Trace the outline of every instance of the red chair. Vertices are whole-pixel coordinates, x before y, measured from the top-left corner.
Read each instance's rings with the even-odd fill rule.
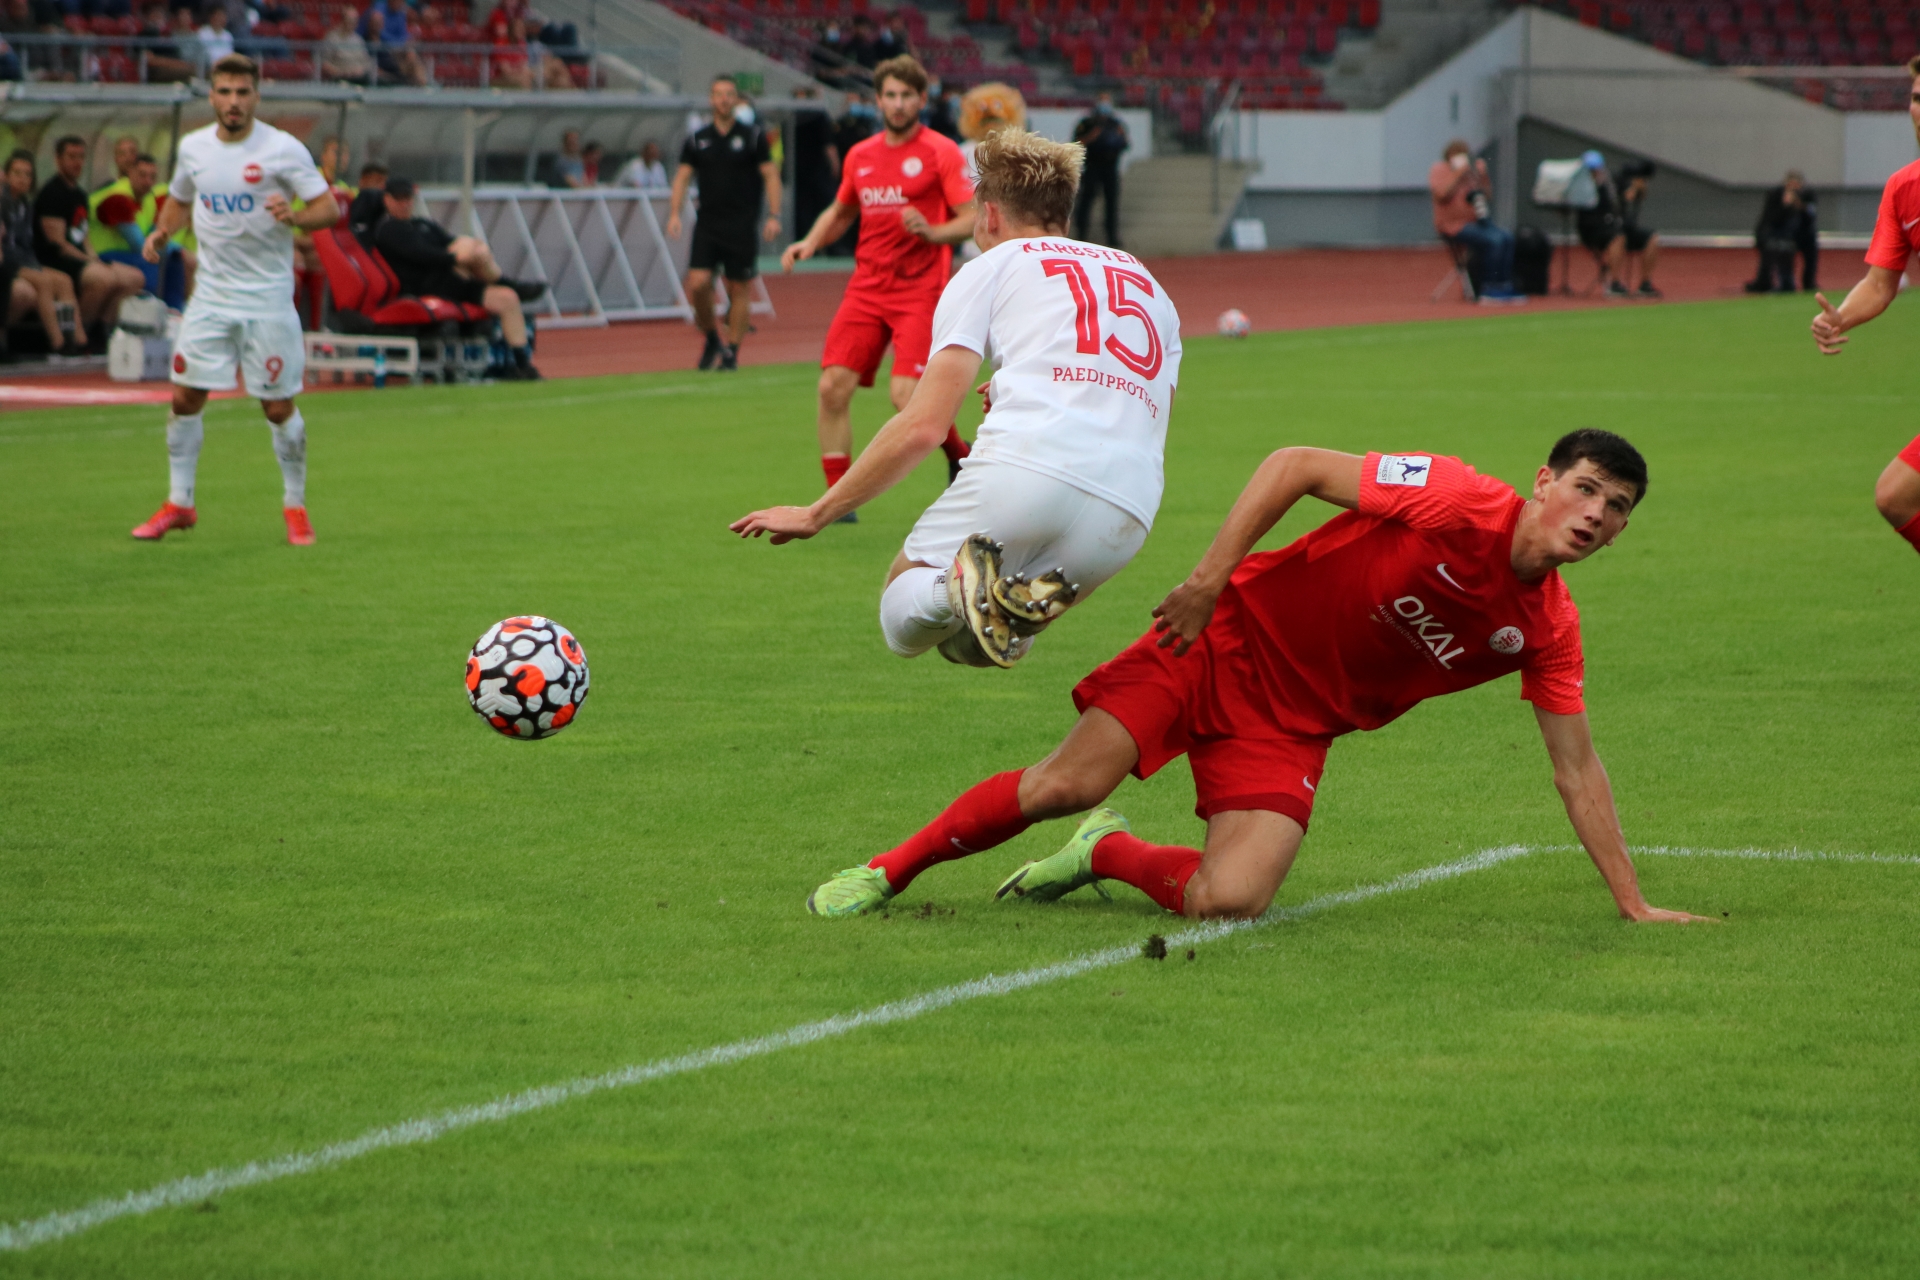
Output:
[[[312,233],[333,302],[334,320],[346,332],[406,332],[448,324],[478,324],[491,319],[484,307],[433,297],[403,297],[396,274],[377,251],[366,248],[343,223],[337,225]]]

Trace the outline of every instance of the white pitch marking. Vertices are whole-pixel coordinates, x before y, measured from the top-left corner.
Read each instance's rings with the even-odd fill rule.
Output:
[[[225,1192],[318,1171],[388,1148],[421,1144],[473,1126],[506,1120],[596,1093],[737,1062],[841,1036],[860,1029],[905,1021],[977,998],[1004,995],[1121,964],[1142,954],[1137,944],[1127,944],[1007,975],[993,975],[767,1035],[534,1089],[373,1130],[340,1143],[175,1180],[75,1209],[0,1227],[0,1250],[18,1252],[78,1234],[118,1219],[200,1201]],[[1483,851],[1462,859],[1417,870],[1388,881],[1324,895],[1293,907],[1277,908],[1254,920],[1205,923],[1167,936],[1168,946],[1193,946],[1280,921],[1300,919],[1328,909],[1414,889],[1484,869],[1536,851],[1532,846],[1513,845]]]

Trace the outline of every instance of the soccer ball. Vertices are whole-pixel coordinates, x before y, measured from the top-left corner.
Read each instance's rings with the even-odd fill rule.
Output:
[[[572,721],[589,692],[589,672],[584,651],[574,636],[560,624],[541,616],[514,616],[492,626],[476,641],[467,660],[465,682],[471,707],[502,735],[519,739],[547,738],[557,733]]]
[[[1221,314],[1217,322],[1218,331],[1221,336],[1229,338],[1245,338],[1250,332],[1250,323],[1247,316],[1239,309],[1229,309]]]

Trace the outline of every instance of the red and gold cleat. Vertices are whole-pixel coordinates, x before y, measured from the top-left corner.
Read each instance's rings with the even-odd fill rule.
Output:
[[[131,532],[133,538],[143,540],[159,540],[170,530],[192,528],[198,520],[194,507],[180,507],[169,501],[164,504],[149,520],[135,527]]]
[[[298,546],[314,545],[315,539],[305,508],[283,508],[289,543]]]

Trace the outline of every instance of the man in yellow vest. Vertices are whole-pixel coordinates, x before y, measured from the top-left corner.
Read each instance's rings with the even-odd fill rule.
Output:
[[[160,297],[175,311],[184,309],[192,264],[190,252],[175,240],[161,264],[149,264],[139,251],[157,219],[159,209],[168,197],[158,187],[157,163],[152,155],[139,154],[124,177],[97,190],[89,199],[88,241],[103,261],[127,263],[141,269],[147,278],[147,290]]]

